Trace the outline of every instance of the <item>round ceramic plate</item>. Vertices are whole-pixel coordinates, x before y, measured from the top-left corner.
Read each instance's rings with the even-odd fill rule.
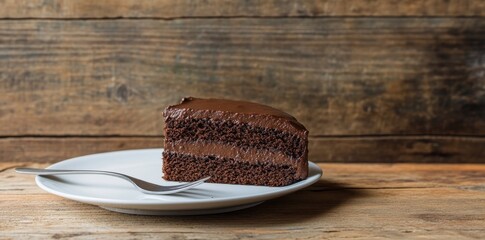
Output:
[[[36,176],[36,182],[39,187],[50,193],[80,202],[96,205],[109,210],[133,214],[158,215],[189,215],[218,213],[232,211],[254,206],[266,200],[282,196],[306,187],[318,181],[322,175],[322,170],[315,164],[309,161],[309,175],[307,179],[285,187],[274,187],[205,183],[187,191],[171,195],[150,195],[139,192],[127,181],[114,177],[99,175],[61,175],[44,177]],[[112,152],[89,155],[74,158],[51,165],[48,169],[81,169],[102,170],[118,172],[158,184],[173,185],[180,183],[163,180],[161,170],[163,149],[143,149]]]

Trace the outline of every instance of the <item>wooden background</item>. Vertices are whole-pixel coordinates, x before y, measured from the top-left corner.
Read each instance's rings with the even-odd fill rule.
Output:
[[[50,162],[85,154],[122,149],[162,147],[162,125],[161,111],[169,104],[177,103],[182,96],[221,97],[255,101],[282,109],[292,114],[310,130],[310,160],[318,162],[485,162],[485,1],[477,0],[328,0],[324,1],[306,0],[247,0],[156,0],[152,1],[122,0],[2,0],[0,4],[0,161],[20,162],[27,161]]]

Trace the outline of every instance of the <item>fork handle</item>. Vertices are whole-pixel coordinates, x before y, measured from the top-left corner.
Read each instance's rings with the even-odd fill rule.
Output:
[[[92,170],[60,170],[48,169],[28,168],[17,168],[14,170],[18,173],[28,174],[39,175],[46,175],[67,174],[93,174],[99,173],[106,174],[108,173],[104,171]]]

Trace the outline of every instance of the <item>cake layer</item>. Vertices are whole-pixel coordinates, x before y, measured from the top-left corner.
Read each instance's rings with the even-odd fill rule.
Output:
[[[292,133],[284,132],[280,130],[272,129],[268,129],[251,125],[247,123],[239,123],[231,121],[214,120],[206,118],[202,119],[190,117],[182,119],[166,118],[166,128],[170,130],[166,132],[166,136],[169,141],[174,142],[191,142],[195,141],[208,142],[216,142],[220,144],[231,145],[244,149],[248,149],[253,148],[275,153],[282,153],[292,158],[297,159],[302,157],[305,153],[306,139]]]
[[[213,120],[231,121],[238,123],[249,123],[250,125],[270,129],[277,129],[281,131],[297,135],[303,138],[307,138],[308,132],[305,127],[301,124],[293,117],[279,110],[266,106],[254,103],[228,100],[214,99],[206,99],[184,98],[180,104],[168,107],[165,111],[165,118],[183,119],[190,118],[205,119],[209,118]]]
[[[226,158],[232,158],[239,161],[254,164],[264,164],[269,163],[277,165],[286,165],[294,167],[296,170],[296,177],[305,178],[307,173],[307,166],[306,162],[299,161],[289,158],[283,154],[279,153],[275,153],[253,149],[242,149],[237,147],[212,143],[189,142],[183,143],[166,142],[164,151],[171,152],[175,152],[188,155],[196,156],[196,157],[213,155],[217,157]]]
[[[164,151],[163,156],[164,160],[163,165],[164,179],[171,181],[195,181],[204,177],[211,176],[208,182],[220,183],[239,184],[274,186],[283,186],[291,184],[302,179],[296,177],[296,169],[288,165],[276,165],[269,163],[255,163],[243,162],[230,158],[217,157],[212,155],[197,157],[185,154]]]

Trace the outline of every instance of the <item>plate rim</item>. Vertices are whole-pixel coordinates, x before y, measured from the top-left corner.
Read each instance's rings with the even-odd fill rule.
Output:
[[[214,198],[202,199],[192,199],[189,201],[175,202],[171,201],[147,202],[143,199],[137,200],[115,199],[106,199],[94,197],[78,195],[56,190],[49,187],[42,182],[44,177],[40,176],[36,176],[35,180],[37,185],[46,192],[68,199],[80,202],[101,206],[109,206],[134,209],[144,209],[151,208],[158,206],[168,207],[169,206],[178,206],[179,208],[173,210],[196,209],[206,209],[211,207],[201,208],[186,208],[192,205],[196,205],[200,204],[211,205],[224,204],[220,206],[231,206],[230,202],[241,201],[247,203],[268,200],[292,193],[307,187],[315,183],[322,177],[323,173],[322,169],[316,164],[308,160],[309,169],[316,170],[316,174],[308,177],[303,180],[287,186],[273,188],[283,188],[279,191],[275,191],[241,196],[226,197],[213,199]],[[86,158],[102,155],[107,155],[115,153],[134,152],[160,151],[160,161],[163,161],[161,154],[164,150],[163,148],[148,148],[144,149],[134,149],[97,153],[80,156],[59,161],[47,167],[49,169],[54,169],[59,165],[77,161],[82,161]]]

